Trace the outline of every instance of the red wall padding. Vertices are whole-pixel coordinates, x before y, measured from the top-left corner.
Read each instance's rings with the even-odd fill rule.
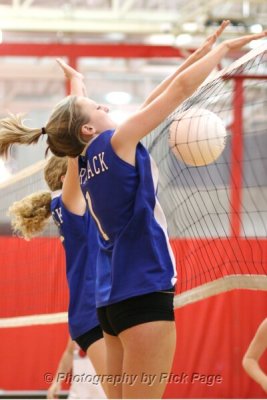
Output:
[[[68,303],[68,291],[66,282],[65,261],[63,246],[58,238],[35,238],[30,241],[26,241],[15,237],[0,237],[0,263],[1,267],[0,278],[0,317],[5,318],[17,316],[51,313],[66,311]]]
[[[239,290],[222,294],[184,307],[176,311],[177,337],[177,348],[173,367],[174,381],[168,385],[165,396],[171,398],[261,398],[266,396],[259,386],[247,377],[241,366],[241,359],[260,322],[267,316],[267,292],[243,291]],[[67,290],[65,281],[64,258],[59,240],[53,239],[39,239],[37,250],[29,250],[29,244],[14,238],[0,238],[0,261],[1,265],[0,276],[0,316],[24,315],[26,311],[42,312],[61,311],[66,308]],[[38,390],[45,389],[49,386],[44,377],[46,373],[54,373],[67,340],[67,325],[55,325],[18,328],[0,329],[0,388],[6,390]],[[217,383],[208,384],[205,380],[208,375],[217,375]],[[267,353],[262,359],[262,367],[267,371]],[[48,311],[44,311],[43,306],[46,302]],[[204,381],[192,380],[193,376]],[[36,266],[31,262],[35,259]]]
[[[263,238],[259,239],[251,238],[247,239],[242,238],[213,238],[207,239],[201,238],[192,240],[188,239],[179,239],[171,240],[173,250],[176,257],[178,274],[177,290],[179,293],[222,277],[229,275],[244,274],[263,275],[267,275],[267,240]]]
[[[68,335],[67,324],[56,324],[58,325],[35,326],[19,328],[0,329],[0,368],[1,372],[0,383],[0,388],[6,390],[40,390],[47,389],[50,385],[46,382],[45,374],[55,372],[58,364],[59,359],[67,343]]]
[[[242,358],[258,326],[267,315],[267,293],[258,291],[237,290],[219,295],[176,310],[177,346],[173,369],[173,373],[182,376],[187,376],[182,383],[171,383],[166,390],[165,397],[174,398],[265,398],[267,394],[246,375],[241,365]],[[205,380],[208,375],[218,376],[218,383],[208,385]],[[262,367],[267,372],[267,353],[262,356]]]

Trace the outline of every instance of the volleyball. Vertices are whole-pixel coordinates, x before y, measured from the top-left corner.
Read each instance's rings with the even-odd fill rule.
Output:
[[[224,150],[226,143],[227,133],[222,120],[214,113],[206,109],[191,108],[186,111],[178,115],[175,120],[171,123],[169,130],[169,145],[172,151],[178,160],[192,166],[203,166],[212,163],[218,159]]]

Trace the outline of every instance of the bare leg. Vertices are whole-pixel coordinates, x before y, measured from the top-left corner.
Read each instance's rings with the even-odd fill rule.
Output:
[[[99,340],[98,340],[91,345],[87,350],[87,354],[94,367],[96,374],[101,376],[106,374],[106,347],[104,339],[103,338]],[[108,397],[108,388],[106,383],[105,380],[102,384],[103,389],[107,397]]]
[[[132,376],[137,376],[134,386],[124,381],[122,387],[122,398],[161,398],[164,392],[166,385],[166,379],[161,379],[163,374],[168,374],[171,369],[175,351],[176,339],[176,330],[174,322],[166,321],[156,321],[138,325],[123,331],[119,336],[123,345],[124,350],[123,367],[123,373]]]
[[[106,345],[107,353],[106,374],[113,377],[122,375],[123,348],[119,338],[118,337],[107,334],[104,331],[104,337]],[[116,386],[112,384],[108,384],[108,388],[109,398],[113,399],[114,398],[118,399],[122,397],[122,383],[118,383]]]

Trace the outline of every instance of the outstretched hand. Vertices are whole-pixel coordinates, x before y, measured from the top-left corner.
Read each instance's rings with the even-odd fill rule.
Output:
[[[230,23],[230,21],[228,20],[224,20],[221,24],[219,28],[217,28],[215,32],[207,37],[207,38],[203,44],[196,52],[197,56],[201,58],[202,57],[206,55],[212,48],[218,38],[223,32]]]
[[[267,37],[267,30],[264,31],[256,34],[247,35],[237,38],[224,41],[224,43],[230,51],[231,50],[235,50],[240,48],[244,46],[254,40],[258,40]]]
[[[64,73],[66,78],[69,80],[74,79],[72,78],[77,78],[83,80],[83,75],[77,71],[69,65],[62,59],[61,58],[57,58],[56,60],[59,65],[62,69]]]

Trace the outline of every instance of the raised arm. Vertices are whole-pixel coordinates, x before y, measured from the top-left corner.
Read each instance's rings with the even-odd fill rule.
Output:
[[[229,24],[230,22],[229,20],[225,20],[215,32],[209,36],[201,46],[195,51],[178,67],[176,71],[160,83],[151,93],[147,98],[140,108],[144,108],[162,93],[173,81],[177,76],[191,65],[206,55],[211,50],[217,39],[222,33]]]
[[[80,182],[78,166],[78,159],[68,158],[68,165],[67,172],[64,178],[62,192],[62,199],[64,204],[69,211],[77,215],[84,215],[86,208],[86,203],[80,187]],[[66,78],[70,81],[70,85],[71,95],[84,96],[86,95],[86,89],[84,84],[83,75],[67,64],[61,59],[57,59],[57,61],[64,73]]]
[[[78,158],[68,158],[68,166],[66,174],[64,178],[62,190],[62,200],[65,206],[68,210],[74,214],[78,215],[83,216],[86,210],[86,203],[80,187],[80,180],[78,168]]]
[[[267,317],[261,324],[258,329],[245,354],[242,363],[243,367],[250,377],[260,385],[261,385],[262,389],[267,393],[267,375],[264,373],[259,364],[259,360],[260,358],[267,348]]]
[[[84,78],[82,74],[77,71],[69,65],[68,65],[62,58],[55,59],[63,71],[65,75],[66,79],[70,81],[70,93],[71,95],[82,96],[87,96],[86,88],[84,82]]]
[[[239,49],[253,40],[263,38],[267,35],[267,31],[257,34],[244,36],[240,38],[224,41],[199,60],[178,75],[160,95],[144,108],[138,111],[129,118],[117,128],[112,138],[112,145],[117,155],[127,162],[135,165],[135,151],[137,143],[154,129],[178,107],[185,99],[189,98],[208,76],[225,55],[232,49]]]

